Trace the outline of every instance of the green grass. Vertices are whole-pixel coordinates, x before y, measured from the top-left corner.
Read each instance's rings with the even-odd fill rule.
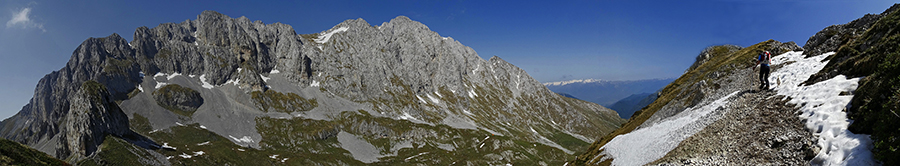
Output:
[[[174,165],[312,165],[320,164],[331,165],[361,165],[366,164],[354,159],[349,151],[342,149],[337,138],[337,132],[342,131],[356,135],[373,145],[387,157],[383,157],[377,162],[367,165],[450,165],[454,164],[485,165],[494,165],[510,163],[518,165],[530,165],[540,163],[559,166],[572,157],[555,148],[537,143],[522,141],[515,137],[494,135],[482,130],[458,129],[443,125],[429,125],[382,117],[375,117],[362,110],[344,112],[330,120],[318,120],[298,118],[288,119],[280,119],[261,117],[256,119],[257,129],[262,137],[259,149],[239,146],[233,143],[227,138],[201,128],[196,124],[172,127],[151,133],[148,120],[134,113],[130,122],[132,129],[162,144],[166,143],[176,149],[160,149],[156,150],[140,149],[117,138],[109,137],[101,147],[97,157],[79,161],[80,165],[106,165],[112,163],[116,165],[136,165],[132,162],[149,156],[146,151],[154,151],[166,156],[174,156],[169,160]],[[412,147],[401,148],[394,152],[395,146],[405,141],[412,141]],[[555,135],[550,138],[573,141],[577,144],[579,140],[563,135]],[[178,157],[184,154],[191,155],[202,150],[205,154],[188,158]],[[441,145],[453,147],[453,150],[440,149]],[[273,155],[278,155],[277,160],[269,157]],[[109,154],[118,154],[122,156],[106,156]]]
[[[153,156],[148,152],[120,138],[108,135],[98,149],[100,149],[95,155],[90,158],[78,161],[78,165],[146,165],[138,161],[143,160],[152,160]]]
[[[131,130],[141,134],[148,134],[151,130],[152,132],[152,127],[150,123],[148,118],[144,117],[137,113],[133,113],[132,117],[129,121],[129,123]]]
[[[59,165],[70,165],[47,154],[32,148],[16,142],[2,138],[0,138],[0,165],[23,165],[27,166],[34,165],[50,165],[54,166]]]
[[[281,93],[271,89],[264,92],[256,91],[251,92],[251,97],[254,103],[262,110],[266,112],[270,112],[271,111],[289,113],[296,112],[300,112],[312,110],[313,108],[318,107],[318,103],[316,99],[306,99],[294,93]]]

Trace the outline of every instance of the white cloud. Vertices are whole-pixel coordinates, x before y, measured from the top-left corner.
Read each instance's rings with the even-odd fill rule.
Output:
[[[32,20],[29,16],[31,9],[30,7],[26,7],[28,8],[23,8],[21,11],[13,13],[13,17],[8,21],[6,23],[7,28],[18,26],[22,28],[36,28],[46,32],[46,31],[41,23],[38,23]]]

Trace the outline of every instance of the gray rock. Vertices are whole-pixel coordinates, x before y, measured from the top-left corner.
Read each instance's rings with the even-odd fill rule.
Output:
[[[55,156],[62,159],[67,159],[71,162],[78,161],[93,153],[104,140],[105,135],[112,135],[121,137],[131,132],[128,123],[128,116],[124,114],[111,98],[105,86],[93,81],[86,81],[70,100],[72,103],[68,112],[60,125],[60,133],[62,137],[58,141]]]
[[[894,5],[880,14],[869,14],[845,24],[832,25],[825,28],[809,38],[803,48],[806,52],[802,53],[808,57],[819,55],[829,52],[837,51],[839,47],[855,40],[868,30],[871,26],[873,24],[882,17],[887,15],[897,10],[900,6],[900,5]]]
[[[140,81],[139,76],[140,67],[133,62],[137,60],[134,56],[134,50],[128,46],[126,41],[115,33],[105,38],[91,38],[83,42],[74,52],[66,67],[51,73],[42,78],[35,89],[35,94],[29,103],[17,114],[1,122],[0,136],[29,145],[45,144],[61,131],[60,121],[69,113],[71,100],[76,94],[81,84],[88,80],[95,80],[106,87],[110,96],[114,100],[127,97],[127,93],[131,92]],[[40,149],[48,154],[57,154],[54,150]]]
[[[423,24],[401,16],[375,27],[362,19],[347,20],[322,33],[298,35],[291,26],[279,23],[265,24],[242,17],[232,18],[213,11],[205,11],[195,19],[177,23],[165,23],[153,28],[141,27],[136,29],[133,41],[129,43],[115,34],[105,38],[89,38],[75,51],[66,67],[44,77],[37,86],[34,97],[17,115],[1,122],[0,136],[30,145],[45,143],[58,134],[63,134],[61,120],[65,118],[91,125],[68,127],[65,131],[85,129],[95,125],[120,126],[124,124],[112,115],[101,114],[99,121],[83,116],[66,117],[72,109],[94,108],[99,106],[72,103],[70,99],[77,98],[77,85],[89,80],[95,80],[106,87],[108,101],[128,100],[139,84],[148,87],[142,74],[150,76],[160,73],[200,76],[217,88],[197,90],[215,104],[204,109],[202,99],[193,93],[171,98],[157,96],[155,100],[166,105],[199,111],[187,121],[220,122],[238,119],[244,123],[241,130],[220,126],[210,126],[209,130],[224,135],[247,136],[255,141],[240,143],[254,148],[260,139],[252,121],[255,117],[285,115],[276,113],[266,114],[252,106],[248,92],[269,90],[268,77],[273,73],[286,80],[275,84],[297,86],[305,91],[321,88],[320,92],[301,94],[324,98],[318,101],[351,101],[361,105],[371,105],[369,112],[396,119],[403,117],[415,122],[432,125],[444,123],[447,118],[477,124],[475,128],[525,141],[538,142],[568,150],[554,142],[546,140],[543,135],[563,133],[587,142],[612,131],[624,122],[616,113],[597,104],[562,97],[550,91],[523,70],[497,57],[484,60],[472,49],[451,38],[442,37]],[[91,151],[75,150],[84,147],[95,147],[99,142],[84,142],[55,152],[59,158],[90,155]],[[386,129],[361,124],[347,126],[354,130],[385,134]],[[175,79],[187,87],[197,87],[196,78]],[[96,138],[87,132],[64,137],[73,139]],[[318,138],[333,137],[338,129],[316,134]],[[313,109],[313,113],[347,110]],[[156,118],[173,116],[157,115],[145,117]],[[170,126],[174,124],[150,124],[154,126]],[[228,96],[208,96],[222,93]],[[141,113],[134,110],[125,110],[130,113]],[[116,106],[113,102],[105,108]]]

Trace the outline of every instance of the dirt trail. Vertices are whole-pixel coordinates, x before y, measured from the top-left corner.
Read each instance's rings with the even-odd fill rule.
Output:
[[[677,147],[660,159],[650,164],[655,165],[809,165],[809,160],[813,158],[818,150],[813,135],[804,128],[803,123],[799,117],[799,111],[791,104],[786,102],[790,100],[782,96],[776,96],[776,92],[770,91],[757,92],[754,90],[746,90],[741,92],[737,98],[726,107],[726,112],[722,118],[685,140]]]

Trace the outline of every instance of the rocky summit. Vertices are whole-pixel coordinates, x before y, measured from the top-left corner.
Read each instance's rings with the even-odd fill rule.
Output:
[[[495,56],[485,61],[472,49],[449,37],[443,37],[423,24],[401,16],[379,25],[371,25],[362,19],[347,20],[319,33],[298,35],[289,24],[266,24],[243,17],[234,18],[212,11],[205,11],[195,19],[177,23],[164,23],[153,28],[139,27],[130,42],[116,34],[86,40],[75,50],[66,66],[45,76],[39,81],[32,99],[19,113],[0,122],[0,136],[29,146],[76,165],[267,165],[272,164],[305,165],[341,165],[415,163],[430,165],[491,165],[524,163],[540,165],[560,165],[574,158],[574,152],[584,151],[596,139],[618,128],[624,121],[615,112],[596,104],[557,95],[532,78],[523,70]]]

